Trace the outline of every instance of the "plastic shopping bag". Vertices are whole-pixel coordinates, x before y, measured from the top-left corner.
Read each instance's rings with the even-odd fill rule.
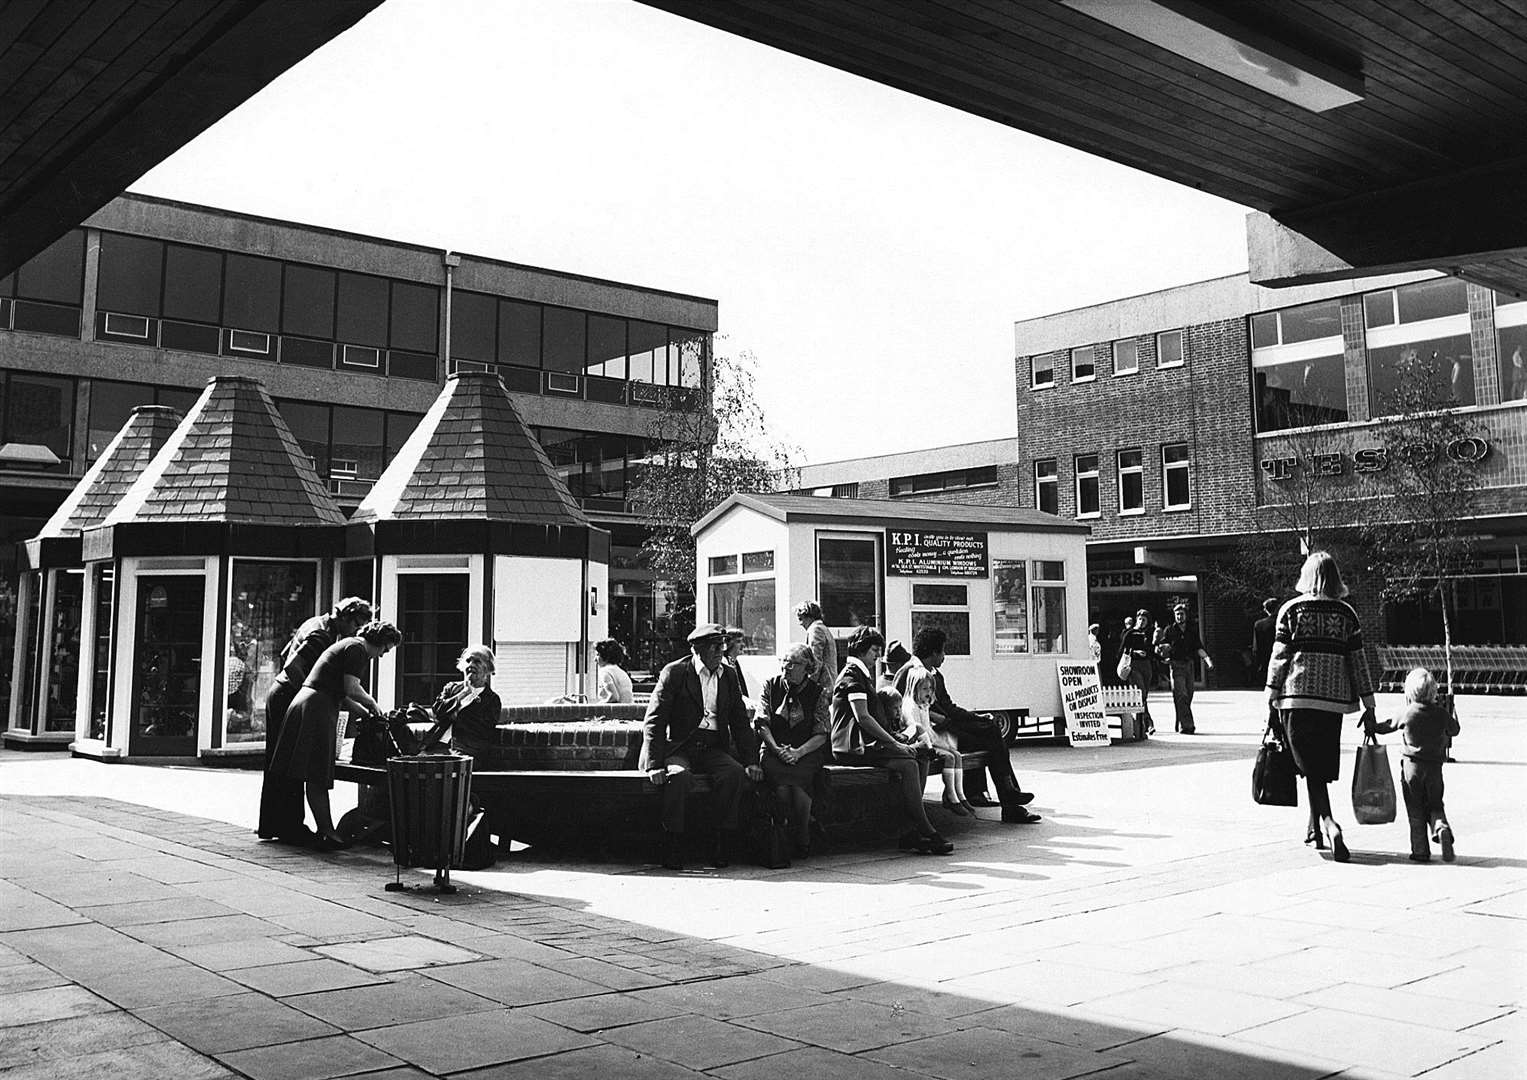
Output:
[[[1361,824],[1385,824],[1396,820],[1397,804],[1395,787],[1385,747],[1377,743],[1376,735],[1369,733],[1357,750],[1352,787],[1352,797],[1355,820]]]

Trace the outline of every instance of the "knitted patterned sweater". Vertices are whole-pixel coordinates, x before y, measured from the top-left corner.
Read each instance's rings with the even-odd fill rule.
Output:
[[[1275,706],[1280,709],[1314,709],[1341,714],[1357,711],[1360,697],[1373,694],[1373,687],[1364,652],[1360,624],[1354,609],[1344,601],[1320,596],[1304,595],[1284,603],[1276,618],[1273,650],[1267,677],[1267,689],[1277,691]]]

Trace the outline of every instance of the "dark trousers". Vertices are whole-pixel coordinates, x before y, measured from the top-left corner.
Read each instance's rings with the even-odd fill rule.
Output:
[[[983,751],[988,754],[989,770],[999,799],[1010,793],[1016,794],[1021,790],[1012,767],[1008,748],[997,724],[972,714],[949,716],[947,730],[954,731],[959,751]],[[964,772],[964,789],[967,795],[984,795],[987,791],[986,771],[981,768],[972,768]]]
[[[684,833],[686,826],[686,801],[691,789],[694,774],[703,774],[710,777],[716,814],[715,829],[734,830],[738,827],[739,808],[746,778],[745,769],[727,751],[717,747],[692,745],[669,756],[666,762],[668,767],[679,766],[679,770],[670,772],[664,781],[662,793],[662,827],[667,833]]]
[[[1175,729],[1182,733],[1193,733],[1195,729],[1195,722],[1191,706],[1194,694],[1194,676],[1192,661],[1171,660],[1169,664],[1172,696],[1175,712]]]
[[[287,710],[299,687],[279,678],[273,685],[266,700],[265,771],[262,784],[257,835],[264,839],[293,836],[301,832],[304,825],[304,783],[273,772],[271,765]]]
[[[1445,812],[1443,797],[1444,791],[1442,763],[1403,757],[1401,773],[1401,790],[1409,824],[1411,851],[1413,855],[1430,855],[1429,841],[1436,838],[1442,828],[1450,828]]]
[[[877,746],[869,746],[860,754],[835,753],[834,760],[844,765],[868,765],[887,769],[893,774],[902,804],[903,812],[911,828],[922,835],[929,835],[936,831],[928,820],[923,807],[923,797],[929,770],[929,763],[924,759]]]

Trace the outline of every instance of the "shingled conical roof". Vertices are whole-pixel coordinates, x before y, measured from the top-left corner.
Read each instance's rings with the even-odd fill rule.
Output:
[[[167,406],[143,405],[134,409],[121,429],[39,532],[36,539],[76,537],[85,529],[100,523],[120,501],[174,432],[183,418],[178,411]]]
[[[102,523],[109,526],[129,523],[186,522],[298,526],[343,524],[343,516],[260,382],[249,376],[215,376],[161,450]]]
[[[432,406],[354,514],[352,522],[480,520],[536,525],[588,527],[588,520],[525,423],[496,373],[464,373],[451,377]]]

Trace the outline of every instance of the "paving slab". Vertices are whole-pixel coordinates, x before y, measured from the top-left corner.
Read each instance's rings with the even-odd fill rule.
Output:
[[[945,1080],[980,1080],[1000,1076],[1020,1076],[1027,1080],[1061,1080],[1101,1073],[1131,1060],[1127,1047],[1118,1052],[1087,1051],[1071,1046],[1038,1040],[995,1029],[976,1028],[866,1051],[863,1057]]]
[[[103,1047],[120,1048],[167,1041],[164,1034],[135,1017],[119,1011],[110,1011],[5,1028],[0,1036],[0,1070],[71,1059],[100,1051]]]
[[[924,1013],[858,1001],[840,1001],[742,1017],[736,1023],[798,1042],[850,1054],[958,1030],[958,1024]]]
[[[1238,1033],[1239,1040],[1290,1052],[1313,1052],[1348,1065],[1414,1074],[1443,1065],[1463,1055],[1483,1049],[1486,1041],[1462,1033],[1446,1032],[1385,1019],[1327,1010],[1311,1010]]]
[[[594,1040],[537,1018],[506,1009],[440,1018],[420,1023],[402,1024],[359,1032],[355,1037],[430,1073],[445,1074],[531,1058],[538,1058],[594,1044]]]
[[[113,1004],[79,986],[65,985],[25,990],[0,995],[0,1029],[115,1010]]]
[[[801,1047],[801,1043],[714,1019],[690,1014],[668,1019],[623,1027],[603,1033],[603,1040],[698,1070],[711,1070],[722,1066],[774,1055]]]
[[[5,1080],[100,1080],[107,1077],[114,1080],[234,1080],[236,1074],[211,1059],[175,1042],[165,1040],[80,1053],[63,1059],[54,1058],[11,1067],[4,1072]]]
[[[135,1011],[140,1018],[178,1041],[204,1053],[213,1054],[337,1034],[336,1029],[294,1008],[258,994],[247,993],[233,996],[147,1007]]]
[[[681,1014],[682,1010],[656,1002],[639,999],[629,994],[607,994],[599,996],[577,998],[525,1006],[524,1011],[570,1030],[588,1034],[624,1026],[669,1018]]]
[[[513,959],[484,961],[429,969],[423,973],[423,977],[475,994],[500,1004],[518,1006],[611,993],[610,987],[547,967]]]
[[[245,992],[244,986],[193,964],[183,963],[140,971],[112,969],[92,972],[78,976],[81,984],[124,1009],[231,996]]]
[[[349,1036],[332,1036],[220,1054],[217,1059],[253,1080],[321,1080],[367,1073],[401,1064],[397,1058]]]
[[[1310,1006],[1227,990],[1171,981],[1162,981],[1144,990],[1121,995],[1101,996],[1084,1002],[1088,1012],[1145,1025],[1157,1025],[1207,1034],[1225,1036],[1307,1011]]]
[[[506,1063],[454,1075],[461,1080],[585,1080],[589,1077],[601,1076],[626,1080],[693,1080],[706,1075],[673,1063],[618,1046],[603,1045],[572,1050],[531,1060]]]
[[[347,1032],[462,1014],[496,1010],[500,1003],[412,975],[404,975],[385,983],[294,996],[283,999],[289,1005]]]
[[[864,1057],[847,1055],[816,1047],[808,1047],[711,1071],[707,1074],[729,1080],[777,1080],[781,1077],[790,1077],[796,1080],[924,1080],[929,1074],[887,1064]]]
[[[317,958],[295,962],[242,968],[230,971],[228,980],[277,998],[384,983],[388,981],[384,976],[325,958]]]

